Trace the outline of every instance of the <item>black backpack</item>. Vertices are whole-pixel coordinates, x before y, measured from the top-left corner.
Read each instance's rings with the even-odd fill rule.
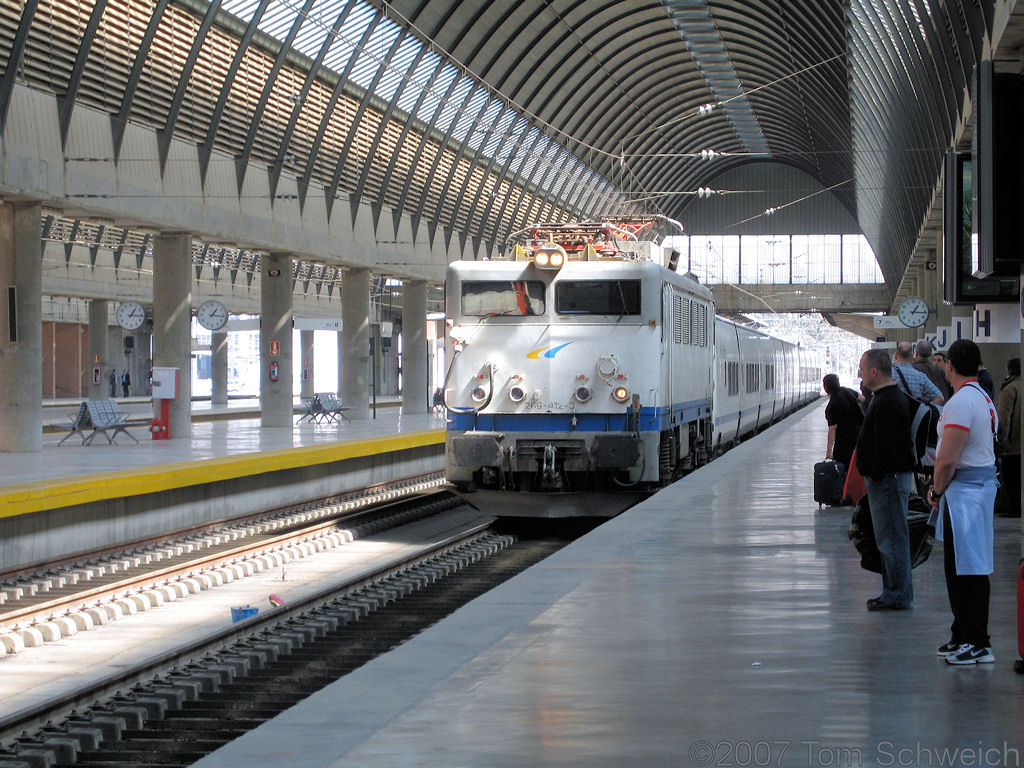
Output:
[[[938,440],[938,425],[942,411],[941,407],[933,403],[916,398],[909,394],[909,386],[903,374],[898,368],[894,367],[894,371],[898,374],[904,386],[904,393],[910,402],[911,420],[910,434],[914,452],[915,470],[919,472],[930,471],[934,464]]]
[[[875,537],[868,498],[866,494],[859,502],[853,514],[847,535],[861,556],[861,568],[876,573],[882,573],[882,561]],[[932,550],[934,529],[929,523],[931,509],[926,500],[912,492],[908,500],[908,524],[911,566],[915,568],[927,560]]]

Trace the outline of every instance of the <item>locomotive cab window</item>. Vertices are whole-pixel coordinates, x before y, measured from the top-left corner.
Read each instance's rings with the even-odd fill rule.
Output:
[[[525,316],[542,315],[545,311],[545,284],[541,281],[467,281],[462,283],[462,315],[467,316]]]
[[[570,281],[555,282],[555,306],[557,314],[586,315],[641,315],[641,285],[639,280],[604,280]]]

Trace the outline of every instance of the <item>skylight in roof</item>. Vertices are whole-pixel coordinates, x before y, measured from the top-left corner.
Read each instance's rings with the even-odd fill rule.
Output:
[[[257,25],[262,32],[279,40],[285,40],[299,21],[300,27],[292,42],[295,50],[315,60],[342,14],[348,10],[331,42],[323,65],[340,75],[348,70],[351,81],[364,88],[374,87],[374,95],[389,102],[398,97],[398,107],[440,132],[451,132],[452,138],[491,158],[496,151],[500,162],[510,161],[510,171],[526,175],[532,183],[544,182],[555,188],[572,186],[547,173],[557,162],[558,174],[570,174],[574,182],[583,176],[594,188],[614,187],[546,136],[541,136],[526,118],[521,118],[472,78],[430,50],[416,63],[423,44],[388,18],[381,18],[378,9],[361,0],[350,5],[344,0],[323,0],[304,19],[300,16],[302,5],[294,0],[272,0]],[[260,5],[259,0],[222,0],[222,9],[249,24]],[[394,42],[404,36],[395,51]]]

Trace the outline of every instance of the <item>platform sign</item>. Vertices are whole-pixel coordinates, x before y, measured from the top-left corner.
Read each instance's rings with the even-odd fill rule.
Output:
[[[1021,318],[1020,316],[1021,329],[1024,329],[1024,287],[1022,287],[1020,297],[1020,302]],[[1021,285],[1024,286],[1024,270],[1022,270],[1022,276]]]
[[[951,317],[951,326],[952,330],[951,335],[950,342],[960,339],[974,340],[974,322],[973,317]]]
[[[925,335],[925,340],[931,344],[934,352],[945,352],[954,339],[952,326],[938,326],[935,333]]]
[[[974,341],[979,344],[990,343],[1020,343],[1020,323],[1018,319],[1018,307],[1014,304],[978,304],[975,309],[974,316]]]
[[[909,328],[904,323],[900,321],[898,317],[894,315],[895,316],[877,316],[873,318],[873,327],[876,329],[898,329]]]

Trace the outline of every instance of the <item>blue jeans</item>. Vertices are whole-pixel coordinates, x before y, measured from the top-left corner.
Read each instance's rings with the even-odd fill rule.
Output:
[[[914,478],[910,471],[885,475],[881,482],[866,478],[866,487],[876,542],[882,561],[882,582],[883,590],[880,596],[881,601],[902,608],[908,608],[913,600],[908,524],[907,520],[908,500]]]

